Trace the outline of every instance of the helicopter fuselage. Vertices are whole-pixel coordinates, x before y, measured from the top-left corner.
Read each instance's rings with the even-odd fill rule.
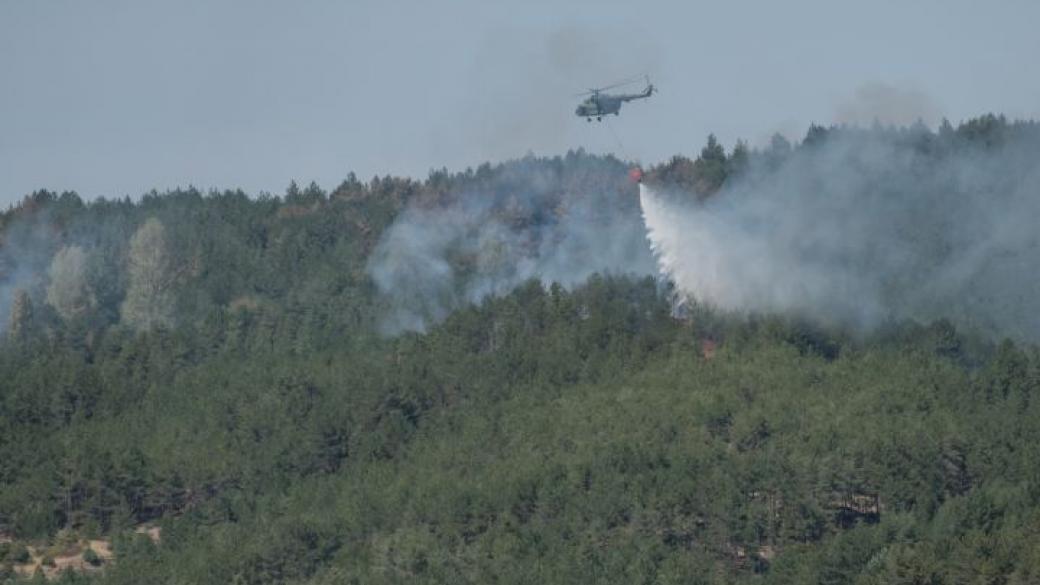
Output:
[[[620,109],[623,102],[619,99],[608,96],[595,96],[587,99],[581,104],[577,108],[575,112],[577,116],[586,117],[592,117],[613,114],[619,114]]]
[[[654,90],[653,85],[649,85],[643,92],[631,94],[620,94],[614,95],[597,92],[595,92],[580,104],[575,110],[575,114],[580,117],[584,117],[590,120],[594,117],[598,119],[605,115],[613,114],[618,115],[622,104],[625,102],[650,97]]]

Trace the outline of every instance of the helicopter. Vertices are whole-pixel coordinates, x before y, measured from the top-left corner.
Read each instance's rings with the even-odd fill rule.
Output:
[[[589,95],[575,110],[575,114],[580,117],[584,117],[591,123],[593,116],[598,121],[602,121],[602,116],[610,114],[619,115],[619,111],[623,102],[649,97],[657,90],[646,75],[646,87],[642,92],[629,94],[608,94],[603,92],[607,90],[632,84],[636,80],[629,80],[604,87],[577,94],[575,97]]]

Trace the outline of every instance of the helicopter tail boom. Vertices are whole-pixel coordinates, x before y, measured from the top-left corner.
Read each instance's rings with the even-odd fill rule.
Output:
[[[657,89],[651,84],[647,84],[649,85],[642,92],[634,94],[626,94],[615,96],[619,99],[623,101],[632,101],[632,100],[649,98]]]

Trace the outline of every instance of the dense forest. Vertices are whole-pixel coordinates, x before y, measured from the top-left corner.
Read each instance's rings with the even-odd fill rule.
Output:
[[[280,196],[184,189],[129,199],[83,201],[74,193],[35,192],[0,216],[0,303],[7,315],[0,353],[0,582],[20,582],[31,571],[70,583],[1023,583],[1040,581],[1040,354],[1034,346],[947,320],[891,319],[867,330],[852,330],[808,315],[726,310],[679,295],[671,281],[658,275],[641,226],[639,201],[625,161],[578,151],[551,158],[530,157],[455,173],[434,170],[426,180],[352,176],[330,192],[293,184]],[[985,115],[957,126],[861,129],[813,126],[797,145],[778,136],[762,150],[739,143],[729,152],[712,137],[695,158],[679,157],[647,170],[647,181],[686,195],[694,205],[726,196],[725,187],[837,140],[885,140],[937,160],[967,151],[1034,157],[1017,149],[1040,138],[1040,125]],[[415,242],[401,218],[432,217],[444,209],[461,232],[445,235],[423,218],[421,245],[393,248],[392,242]],[[399,256],[436,240],[437,258]],[[59,559],[77,552],[86,565],[61,572]],[[436,287],[411,277],[435,269]],[[881,197],[913,196],[888,189],[879,176]],[[112,550],[83,549],[89,540]]]

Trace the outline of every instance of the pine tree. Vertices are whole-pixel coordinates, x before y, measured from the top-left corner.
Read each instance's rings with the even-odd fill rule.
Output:
[[[25,338],[28,334],[33,322],[33,308],[31,300],[27,292],[23,289],[19,289],[15,291],[11,309],[8,334],[10,339],[15,340],[20,340]]]
[[[695,188],[701,196],[708,196],[716,192],[725,181],[727,174],[727,159],[724,148],[717,140],[714,134],[710,134],[706,146],[702,149],[699,157],[693,164],[693,170],[695,177]]]

